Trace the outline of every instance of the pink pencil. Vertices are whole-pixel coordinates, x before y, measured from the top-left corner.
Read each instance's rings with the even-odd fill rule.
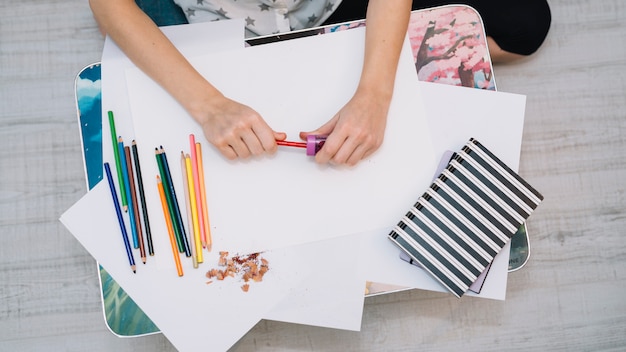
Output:
[[[195,193],[197,202],[196,201],[197,213],[199,214],[203,214],[202,204],[199,200],[201,199],[201,195],[200,182],[198,170],[198,156],[196,152],[196,146],[195,137],[193,134],[189,134],[189,139],[191,154],[192,173],[193,173]],[[204,224],[204,218],[201,216],[199,216],[199,225],[201,232],[201,236],[202,246],[206,248],[206,234]]]

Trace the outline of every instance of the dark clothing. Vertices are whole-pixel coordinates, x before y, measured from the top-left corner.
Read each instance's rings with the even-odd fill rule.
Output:
[[[471,6],[479,13],[484,23],[486,34],[492,37],[497,44],[505,51],[523,55],[529,55],[533,53],[540,47],[547,35],[551,22],[551,13],[546,0],[461,0],[457,1],[429,0],[414,0],[412,6],[413,10],[453,4],[462,4]],[[365,18],[367,0],[347,0],[342,2],[338,8],[326,22],[327,24],[343,22]]]
[[[159,26],[165,26],[183,24],[187,24],[188,22],[182,9],[171,0],[135,0],[138,6]]]
[[[464,4],[473,7],[480,15],[484,23],[486,34],[492,37],[497,44],[505,51],[523,55],[529,55],[533,53],[540,47],[547,35],[551,22],[551,13],[546,0],[469,0],[453,1],[431,0],[413,0],[413,10],[452,4]],[[184,13],[172,0],[136,0],[137,4],[160,26],[187,23]],[[368,0],[344,0],[324,24],[332,24],[361,19],[365,18]]]
[[[487,35],[492,37],[497,44],[505,51],[523,55],[529,55],[533,53],[540,47],[547,35],[551,24],[551,13],[546,0],[465,0],[458,2],[473,7],[481,16]],[[451,3],[439,0],[413,1],[413,8],[416,9],[416,3],[420,4],[418,8],[433,7]]]

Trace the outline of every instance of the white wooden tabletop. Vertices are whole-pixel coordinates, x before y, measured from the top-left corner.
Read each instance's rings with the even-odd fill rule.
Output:
[[[470,298],[456,299],[450,295],[415,290],[367,298],[361,333],[266,321],[262,321],[235,345],[232,351],[452,351],[550,350],[567,351],[623,351],[626,347],[626,223],[626,2],[620,0],[588,1],[580,0],[549,0],[553,16],[552,28],[544,47],[534,56],[517,63],[494,67],[498,90],[528,95],[520,169],[520,174],[547,197],[527,223],[531,239],[531,259],[523,269],[510,274],[506,302]],[[0,351],[171,351],[175,349],[161,334],[129,339],[114,337],[104,325],[95,261],[60,223],[57,218],[86,192],[74,96],[74,78],[83,66],[100,60],[103,41],[85,0],[43,0],[23,2],[0,1]]]

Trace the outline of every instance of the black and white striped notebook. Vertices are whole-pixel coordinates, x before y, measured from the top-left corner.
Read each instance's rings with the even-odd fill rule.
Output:
[[[388,236],[396,244],[455,295],[460,298],[510,239],[543,199],[542,195],[538,192],[476,140],[472,138],[459,152],[454,154],[449,164],[394,228]]]

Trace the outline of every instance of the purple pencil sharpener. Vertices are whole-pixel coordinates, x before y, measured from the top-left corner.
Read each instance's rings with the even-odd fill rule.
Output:
[[[306,147],[306,155],[310,156],[314,156],[323,146],[326,140],[327,136],[325,135],[309,135],[307,136]]]

